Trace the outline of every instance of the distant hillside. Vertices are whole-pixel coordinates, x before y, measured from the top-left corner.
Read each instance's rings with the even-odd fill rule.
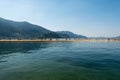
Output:
[[[8,20],[1,18],[0,19],[0,38],[36,38],[45,37],[50,38],[48,37],[56,38],[61,37],[59,35],[52,31],[46,29],[40,26],[36,25],[26,22],[17,22],[9,20]]]
[[[64,38],[67,38],[65,37],[70,38],[88,38],[85,36],[76,34],[72,32],[68,31],[57,31],[56,33],[60,36]]]
[[[62,31],[54,32],[44,28],[40,26],[36,25],[26,22],[19,22],[8,20],[1,18],[0,19],[0,38],[26,38],[24,39],[31,38],[86,38],[86,36],[78,35],[73,33],[69,31]]]

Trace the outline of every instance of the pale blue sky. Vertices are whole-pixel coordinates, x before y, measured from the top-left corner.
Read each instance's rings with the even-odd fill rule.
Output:
[[[73,32],[91,37],[95,36],[108,36],[106,37],[116,36],[120,35],[120,0],[0,0],[0,17],[12,20],[19,21],[27,21],[44,27],[53,31],[55,31],[68,30]]]

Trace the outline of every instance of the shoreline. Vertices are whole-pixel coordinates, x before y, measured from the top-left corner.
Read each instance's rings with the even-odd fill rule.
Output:
[[[120,39],[19,39],[21,40],[17,39],[0,39],[0,42],[120,42]]]

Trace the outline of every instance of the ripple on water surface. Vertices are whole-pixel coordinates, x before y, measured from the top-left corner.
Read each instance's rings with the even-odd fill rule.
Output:
[[[118,42],[109,42],[111,43],[105,42],[100,42],[102,43],[94,42],[47,42],[3,42],[1,43],[0,44],[0,80],[120,80],[120,43]]]

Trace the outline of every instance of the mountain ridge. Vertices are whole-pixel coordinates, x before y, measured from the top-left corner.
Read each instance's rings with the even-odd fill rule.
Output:
[[[26,21],[22,21],[20,22],[9,20],[2,18],[0,18],[0,38],[77,38],[74,36],[77,36],[77,34],[72,33],[73,32],[68,31],[65,33],[65,31],[59,31],[55,32],[47,29],[43,27],[38,25],[32,24]],[[81,37],[82,38],[83,38],[82,34]],[[85,35],[84,38],[86,38]],[[69,32],[69,34],[67,33]],[[70,32],[71,34],[70,36]],[[74,37],[72,37],[73,35]]]
[[[53,38],[59,37],[58,34],[57,34],[54,32],[49,30],[37,25],[29,23],[30,22],[24,22],[26,21],[22,22],[19,22],[8,20],[1,18],[0,19],[0,36],[3,36],[9,38],[7,37],[16,38],[33,38],[46,37],[45,35],[54,34],[49,36],[51,37],[55,37]]]

